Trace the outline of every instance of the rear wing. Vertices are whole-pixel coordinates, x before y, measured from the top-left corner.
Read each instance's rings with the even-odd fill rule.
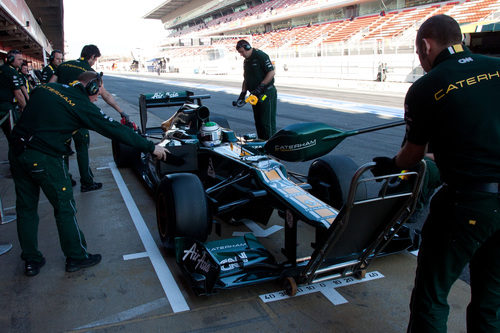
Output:
[[[139,99],[139,107],[141,126],[141,133],[146,135],[147,123],[147,109],[150,108],[168,107],[177,106],[181,106],[188,103],[196,104],[200,106],[202,105],[202,99],[206,99],[210,98],[210,94],[195,95],[190,91],[177,91],[175,92],[157,92],[149,94],[140,94]],[[167,119],[168,117],[164,118]]]

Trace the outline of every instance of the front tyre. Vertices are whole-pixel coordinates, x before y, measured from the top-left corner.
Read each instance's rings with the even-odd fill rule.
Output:
[[[201,182],[198,177],[193,174],[185,173],[167,174],[161,181],[158,187],[156,195],[156,206],[157,224],[160,237],[164,247],[170,250],[174,250],[174,243],[175,237],[188,237],[202,242],[206,241],[208,235],[210,231],[211,223],[208,206],[204,189]]]
[[[319,199],[336,209],[340,210],[347,200],[351,181],[358,168],[357,164],[351,159],[344,155],[335,155],[331,154],[322,157],[314,161],[310,166],[307,178],[309,183],[312,187],[310,193]],[[360,183],[357,189],[356,200],[367,199],[366,183]]]

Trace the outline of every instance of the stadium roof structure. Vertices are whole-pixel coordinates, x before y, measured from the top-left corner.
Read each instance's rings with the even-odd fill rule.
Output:
[[[145,15],[144,14],[143,18],[148,19],[160,19],[160,20],[167,15],[191,2],[193,0],[168,0],[151,11]]]

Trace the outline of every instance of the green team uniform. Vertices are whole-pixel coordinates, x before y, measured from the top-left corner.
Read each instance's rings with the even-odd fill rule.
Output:
[[[467,308],[467,320],[468,332],[500,332],[500,201],[499,197],[500,169],[500,115],[497,95],[500,91],[500,59],[472,54],[459,44],[446,49],[435,58],[432,70],[414,83],[407,93],[405,104],[405,117],[407,124],[407,138],[409,142],[419,145],[431,144],[444,186],[432,199],[429,217],[422,230],[422,243],[419,251],[415,285],[410,306],[411,312],[409,332],[445,332],[449,309],[447,298],[451,287],[468,263],[470,264],[472,298]]]
[[[0,120],[3,131],[8,140],[10,138],[11,126],[15,125],[12,123],[17,117],[17,112],[15,109],[15,99],[14,90],[21,90],[22,82],[18,71],[13,67],[7,64],[0,66]],[[13,119],[9,119],[11,114]]]
[[[48,83],[53,74],[55,74],[55,69],[53,65],[49,64],[43,68],[42,73],[41,83],[43,84]]]
[[[40,262],[44,259],[37,246],[38,215],[37,210],[40,188],[53,206],[61,247],[66,257],[74,259],[85,259],[87,254],[85,237],[78,226],[75,215],[76,211],[72,188],[67,165],[63,160],[68,151],[67,141],[71,140],[72,133],[81,128],[90,128],[107,137],[123,142],[144,152],[154,152],[154,144],[138,135],[132,130],[111,119],[92,103],[83,89],[55,83],[50,83],[34,89],[30,99],[19,121],[13,129],[9,152],[9,159],[16,192],[16,206],[18,235],[22,252],[22,260]]]
[[[259,101],[256,105],[252,106],[253,110],[256,129],[258,137],[262,139],[269,139],[276,131],[276,117],[277,95],[277,91],[274,85],[274,77],[265,89],[264,94],[268,96],[265,100]],[[275,70],[268,55],[262,51],[254,48],[250,57],[244,60],[244,78],[247,90],[251,91],[257,88],[262,82],[268,72]]]
[[[73,134],[73,139],[77,156],[77,160],[80,177],[80,181],[83,186],[89,186],[94,183],[93,174],[90,168],[88,151],[90,142],[90,138],[88,129],[83,128]],[[82,58],[65,62],[64,62],[56,68],[54,73],[57,77],[57,83],[68,84],[78,79],[79,74],[88,71],[94,71],[88,62]]]

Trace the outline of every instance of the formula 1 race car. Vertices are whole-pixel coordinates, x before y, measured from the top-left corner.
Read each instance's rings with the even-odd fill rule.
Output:
[[[362,277],[371,259],[379,255],[393,253],[408,249],[412,244],[403,224],[414,210],[425,170],[425,162],[420,163],[416,171],[373,178],[369,172],[375,163],[367,163],[360,168],[346,156],[325,155],[347,136],[399,125],[399,122],[354,131],[344,132],[320,123],[294,124],[279,131],[267,141],[235,136],[226,119],[210,115],[210,110],[201,103],[210,95],[196,95],[188,91],[140,95],[139,104],[141,125],[140,134],[159,143],[170,151],[166,161],[159,161],[151,154],[144,154],[118,142],[113,142],[113,157],[118,167],[133,167],[155,196],[158,230],[164,247],[175,253],[177,262],[188,275],[196,294],[209,294],[219,289],[226,289],[274,280],[282,280],[289,295],[295,294],[298,284],[311,283],[348,275]],[[283,261],[275,256],[251,233],[238,237],[206,241],[214,228],[220,236],[221,222],[232,225],[246,219],[266,226],[275,210],[284,221]],[[162,127],[147,127],[148,108],[180,107]],[[303,258],[298,258],[297,249],[299,221],[313,229],[309,250],[310,254]],[[313,160],[307,176],[289,172],[279,160],[296,161]]]

